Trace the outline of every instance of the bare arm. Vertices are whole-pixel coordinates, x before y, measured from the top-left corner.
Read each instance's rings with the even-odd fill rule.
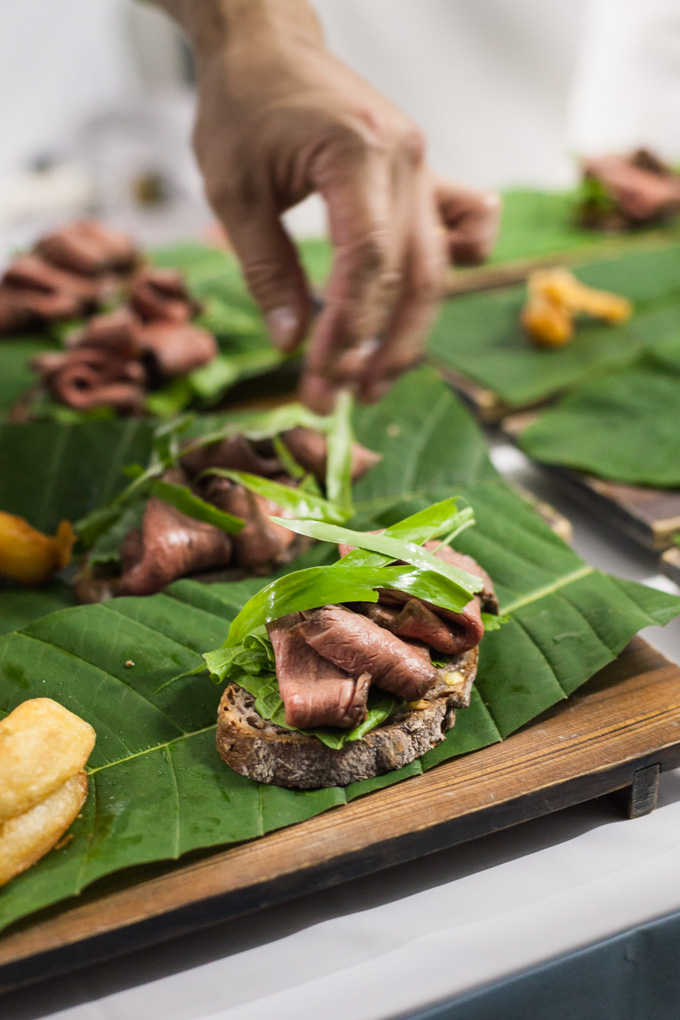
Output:
[[[426,164],[424,139],[416,125],[327,50],[317,18],[305,0],[157,0],[183,25],[193,44],[198,67],[199,107],[194,141],[209,200],[230,236],[250,289],[263,310],[273,341],[284,350],[293,350],[305,337],[311,318],[310,289],[294,247],[281,222],[281,214],[313,192],[319,192],[327,205],[334,260],[324,308],[314,326],[302,384],[302,397],[316,409],[328,409],[339,386],[351,385],[365,401],[379,398],[397,376],[418,359],[438,301],[444,265],[450,257],[469,262],[486,258],[496,236],[499,206],[495,197],[462,190],[433,176]]]

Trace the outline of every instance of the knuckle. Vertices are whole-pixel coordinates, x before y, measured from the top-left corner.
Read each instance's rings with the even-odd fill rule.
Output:
[[[433,260],[414,270],[408,285],[408,296],[411,301],[417,304],[427,305],[435,303],[440,295],[442,283],[441,278],[441,266],[439,260]]]
[[[375,227],[358,237],[351,243],[349,253],[355,275],[359,277],[381,275],[386,275],[385,268],[389,253],[389,234],[386,228]]]
[[[268,296],[278,294],[288,286],[288,275],[286,267],[270,259],[264,258],[249,258],[243,262],[243,271],[249,290],[261,301],[266,301]]]
[[[400,130],[398,146],[402,154],[411,165],[415,167],[422,165],[424,163],[426,151],[426,142],[424,133],[416,124],[408,123]]]

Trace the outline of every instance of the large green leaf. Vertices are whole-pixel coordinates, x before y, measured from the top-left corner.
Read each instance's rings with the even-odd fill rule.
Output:
[[[33,336],[24,338],[4,338],[0,336],[0,420],[6,416],[14,404],[35,381],[36,376],[29,363],[31,358],[43,351],[50,345],[43,340]]]
[[[132,462],[147,462],[151,448],[152,424],[133,419],[115,421],[66,424],[41,422],[24,425],[0,424],[0,510],[25,517],[35,528],[52,533],[62,518],[76,519],[112,497],[127,485],[127,481],[121,473],[122,466]]]
[[[662,340],[680,337],[680,244],[666,245],[656,250],[639,251],[581,266],[576,275],[589,285],[622,294],[633,301],[635,310],[632,318],[622,326],[581,322],[572,343],[559,349],[540,349],[529,343],[518,319],[527,292],[523,284],[485,293],[465,295],[446,302],[430,339],[429,353],[437,363],[460,372],[492,391],[511,407],[518,407],[544,399],[563,390],[589,382],[595,373],[633,363],[642,351]]]
[[[581,253],[586,257],[592,252],[631,248],[647,242],[650,231],[638,229],[622,235],[612,235],[579,226],[577,220],[579,197],[578,191],[558,192],[547,192],[528,189],[514,189],[503,193],[503,206],[499,238],[490,260],[490,264],[499,264],[566,253]],[[665,236],[678,235],[678,223],[672,223],[662,229]],[[655,235],[662,233],[656,228]]]
[[[357,486],[357,513],[374,526],[387,526],[441,498],[459,492],[473,505],[478,524],[458,537],[457,545],[477,558],[494,575],[503,611],[511,613],[511,622],[484,638],[477,687],[470,709],[459,712],[457,724],[440,746],[401,771],[341,789],[301,792],[257,785],[223,765],[214,748],[216,707],[221,691],[203,675],[187,675],[201,663],[201,653],[224,642],[229,624],[247,599],[262,587],[262,579],[208,586],[192,581],[178,581],[164,593],[149,598],[129,598],[56,612],[0,639],[0,711],[7,712],[24,699],[37,695],[54,697],[90,721],[99,735],[91,761],[91,792],[71,840],[7,886],[0,901],[0,927],[79,891],[95,880],[127,866],[174,858],[188,850],[243,841],[306,818],[503,737],[572,691],[615,656],[638,629],[651,623],[664,623],[680,612],[680,599],[606,576],[585,565],[499,478],[486,457],[483,441],[464,409],[430,371],[421,371],[400,382],[380,406],[362,410],[357,417],[357,438],[386,453],[383,462]]]
[[[661,488],[680,488],[680,429],[678,425],[678,410],[680,402],[680,341],[671,346],[666,344],[637,363],[603,379],[596,380],[542,413],[520,436],[521,445],[530,456],[542,462],[575,468],[617,482]]]

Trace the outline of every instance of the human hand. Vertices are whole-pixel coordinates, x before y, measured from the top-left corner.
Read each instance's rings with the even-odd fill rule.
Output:
[[[195,147],[210,202],[227,230],[251,291],[263,311],[274,343],[286,352],[296,349],[308,332],[312,315],[310,288],[294,247],[281,222],[281,214],[313,192],[319,192],[326,203],[334,257],[323,309],[313,325],[302,382],[301,397],[319,412],[329,410],[339,387],[351,387],[366,402],[380,398],[398,375],[418,361],[440,297],[445,267],[450,258],[462,264],[484,260],[493,244],[499,217],[498,198],[459,188],[433,175],[426,164],[423,134],[408,118],[326,50],[316,19],[311,15],[291,20],[281,13],[252,21],[249,32],[235,31],[221,45],[211,44],[199,59],[199,110],[195,133]]]

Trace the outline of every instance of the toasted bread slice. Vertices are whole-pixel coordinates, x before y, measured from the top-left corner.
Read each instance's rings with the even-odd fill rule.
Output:
[[[438,680],[422,699],[400,709],[386,722],[357,741],[351,741],[338,751],[329,747],[316,737],[285,729],[261,718],[255,710],[253,696],[236,684],[229,685],[223,695],[218,709],[217,748],[224,761],[237,772],[260,782],[295,788],[312,788],[340,786],[402,768],[441,742],[455,721],[455,708],[468,706],[477,668],[478,651],[477,647],[452,658],[446,669],[440,669]]]

